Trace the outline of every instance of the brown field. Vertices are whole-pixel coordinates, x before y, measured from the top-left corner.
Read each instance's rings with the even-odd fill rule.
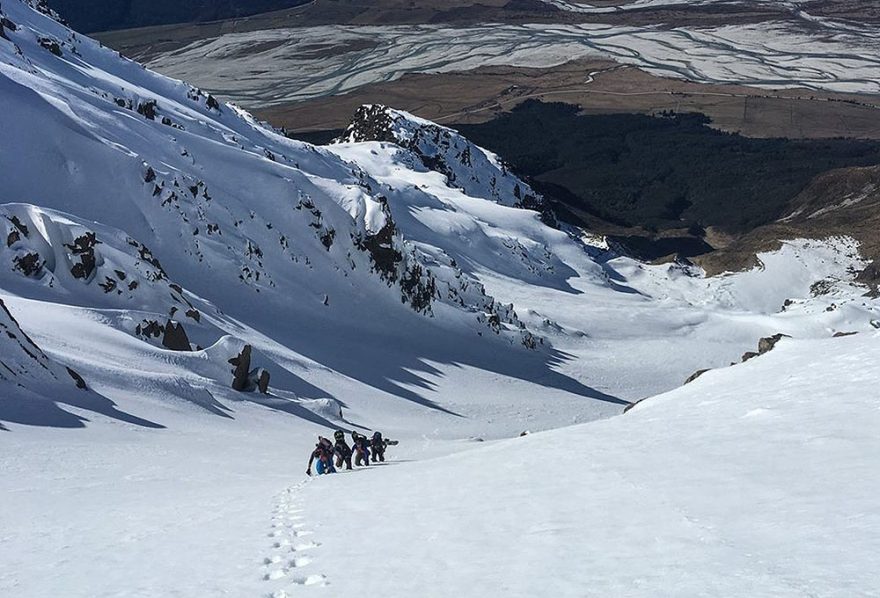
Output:
[[[344,95],[328,97],[256,111],[258,117],[289,130],[308,131],[345,128],[356,108],[362,104],[383,103],[440,123],[482,123],[530,98],[579,104],[585,113],[600,114],[627,112],[649,114],[667,110],[679,112],[701,112],[711,117],[716,128],[755,137],[816,138],[845,137],[880,139],[880,96],[851,95],[817,92],[810,90],[764,90],[742,86],[696,84],[681,80],[656,77],[634,68],[600,60],[574,62],[549,69],[494,67],[467,72],[436,75],[418,74],[408,75],[397,81],[366,86]],[[587,82],[590,73],[594,81]]]

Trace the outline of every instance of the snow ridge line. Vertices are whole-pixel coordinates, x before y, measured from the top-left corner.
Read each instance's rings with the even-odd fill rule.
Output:
[[[314,532],[306,529],[304,510],[301,506],[299,494],[303,488],[310,480],[303,480],[282,492],[274,511],[269,537],[272,541],[271,549],[261,568],[264,580],[282,586],[267,594],[265,598],[288,598],[291,592],[302,586],[325,586],[329,584],[325,575],[318,573],[301,573],[300,570],[309,566],[313,560],[307,553],[319,547],[320,543],[308,539]]]

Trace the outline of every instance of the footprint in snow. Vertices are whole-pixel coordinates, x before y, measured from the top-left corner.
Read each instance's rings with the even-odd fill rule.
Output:
[[[283,580],[292,585],[285,589],[279,589],[267,595],[267,598],[287,598],[293,586],[324,586],[329,585],[326,575],[318,573],[290,576],[294,570],[298,571],[312,564],[313,559],[302,554],[320,547],[320,543],[302,539],[315,533],[311,530],[305,529],[305,509],[301,507],[298,494],[305,483],[300,483],[288,489],[281,495],[273,513],[271,527],[266,536],[273,539],[272,546],[273,552],[263,560],[263,579],[268,582],[278,582]],[[287,560],[281,555],[287,551]]]

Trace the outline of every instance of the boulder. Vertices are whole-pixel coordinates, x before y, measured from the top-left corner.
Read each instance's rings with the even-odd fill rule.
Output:
[[[268,394],[269,383],[270,379],[270,373],[266,370],[261,368],[257,370],[257,380],[256,384],[258,389],[261,394]]]
[[[711,370],[709,369],[703,369],[697,371],[688,378],[684,383],[684,384],[688,384],[694,381],[701,376],[707,372]]]
[[[789,338],[791,336],[779,333],[774,335],[770,337],[760,338],[758,345],[758,354],[762,355],[772,350],[776,345],[782,338]]]
[[[741,362],[745,362],[755,357],[759,356],[759,353],[753,352],[754,351],[749,351],[745,353],[744,353],[741,359]]]
[[[234,390],[242,392],[247,390],[249,383],[249,378],[252,347],[249,345],[245,345],[239,355],[228,360],[228,363],[234,366],[232,387]]]
[[[187,352],[192,350],[188,337],[182,324],[177,324],[171,320],[168,320],[164,328],[164,332],[162,342],[163,347],[170,350],[175,351]]]

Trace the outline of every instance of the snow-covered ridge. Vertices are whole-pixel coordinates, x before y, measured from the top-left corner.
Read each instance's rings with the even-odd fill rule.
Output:
[[[0,124],[5,136],[0,158],[0,297],[50,358],[73,368],[106,397],[178,399],[216,415],[223,401],[242,399],[230,391],[234,365],[249,344],[255,359],[249,370],[271,372],[267,402],[326,425],[341,425],[344,410],[360,399],[361,418],[378,397],[453,417],[461,413],[494,419],[499,408],[513,418],[524,402],[554,421],[593,418],[619,410],[627,401],[676,385],[695,369],[723,364],[765,335],[800,330],[806,335],[867,326],[869,319],[846,270],[852,261],[831,259],[827,271],[782,251],[779,284],[770,295],[759,291],[768,274],[744,274],[716,283],[677,269],[652,268],[587,247],[541,220],[542,199],[494,157],[451,130],[382,106],[364,107],[343,142],[323,148],[287,139],[242,111],[184,83],[162,77],[73,32],[19,0],[2,3],[4,36],[0,41]],[[496,400],[447,392],[462,367],[478,380],[503,380],[517,399]],[[842,291],[836,296],[808,297],[817,277],[830,280]],[[785,299],[804,300],[804,307],[778,314]],[[679,357],[671,368],[663,356],[672,342]],[[832,257],[849,250],[839,242],[827,250]]]
[[[527,330],[510,303],[493,298],[470,270],[460,268],[441,246],[412,242],[395,222],[410,190],[389,188],[364,169],[328,150],[289,140],[242,111],[184,83],[157,75],[67,28],[49,11],[36,9],[21,0],[6,0],[0,7],[3,28],[0,40],[0,126],[5,133],[0,169],[5,175],[0,208],[0,284],[3,292],[24,298],[92,309],[122,310],[125,316],[109,318],[115,328],[162,349],[186,350],[215,344],[223,335],[282,321],[292,331],[300,324],[386,333],[411,316],[466,336],[497,338],[507,346],[537,348],[542,340]],[[476,146],[467,145],[480,159],[478,166],[497,170],[502,185],[495,189],[479,180],[488,200],[513,205],[522,199],[501,168]],[[175,341],[165,339],[183,323],[187,331]],[[417,195],[431,197],[432,189],[421,189]],[[405,169],[412,157],[399,156]]]
[[[496,155],[475,145],[453,130],[422,119],[406,112],[379,105],[366,105],[357,110],[351,123],[337,142],[353,143],[374,141],[394,143],[412,151],[420,158],[424,166],[445,176],[450,187],[462,190],[467,195],[494,201],[504,205],[539,211],[547,224],[555,224],[555,218],[544,198],[523,181],[511,173],[508,166]]]

